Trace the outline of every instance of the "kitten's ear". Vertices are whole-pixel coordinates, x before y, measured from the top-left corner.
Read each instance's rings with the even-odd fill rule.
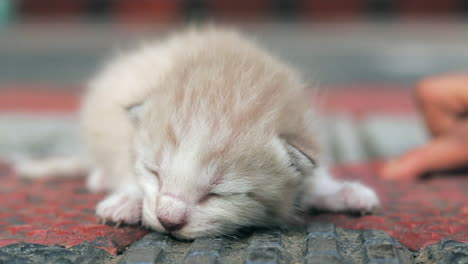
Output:
[[[290,137],[282,137],[286,144],[286,148],[291,159],[294,163],[293,165],[297,166],[301,171],[306,172],[318,167],[317,154],[318,151],[316,146],[310,141],[304,141]]]
[[[144,101],[127,106],[125,108],[130,119],[133,123],[137,124],[148,107],[148,103],[146,100]]]

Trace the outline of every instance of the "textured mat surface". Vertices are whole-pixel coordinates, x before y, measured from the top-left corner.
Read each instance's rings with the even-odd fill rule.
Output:
[[[48,245],[59,245],[70,247],[85,242],[89,242],[93,245],[104,249],[113,254],[117,253],[133,242],[139,239],[149,231],[132,227],[115,228],[110,226],[99,224],[94,215],[94,208],[96,204],[104,195],[88,193],[84,187],[83,179],[60,179],[27,181],[18,179],[6,165],[1,165],[0,184],[0,246],[21,242],[34,243]]]
[[[1,165],[1,173],[0,200],[2,204],[0,211],[0,246],[16,243],[21,241],[49,245],[62,245],[68,247],[87,242],[104,249],[113,254],[120,252],[127,246],[145,235],[148,231],[135,227],[115,228],[99,224],[94,216],[94,206],[103,195],[87,193],[82,179],[62,179],[27,181],[18,179],[6,165]],[[327,222],[334,223],[339,227],[354,229],[375,229],[384,230],[411,250],[417,250],[444,240],[455,240],[468,243],[468,193],[468,177],[446,177],[415,183],[394,183],[382,182],[375,177],[375,165],[367,165],[335,168],[335,174],[342,178],[353,178],[360,179],[377,189],[383,203],[383,210],[373,215],[360,217],[347,214],[320,214],[309,217],[312,222]]]
[[[468,175],[439,175],[430,179],[421,180],[416,182],[393,182],[381,181],[376,175],[379,163],[351,166],[344,166],[335,169],[335,175],[341,178],[354,179],[359,179],[373,187],[377,192],[383,205],[381,211],[369,216],[359,217],[354,217],[344,214],[323,214],[314,217],[310,220],[331,222],[341,227],[355,229],[375,229],[384,230],[411,250],[422,249],[441,240],[452,239],[468,243]]]

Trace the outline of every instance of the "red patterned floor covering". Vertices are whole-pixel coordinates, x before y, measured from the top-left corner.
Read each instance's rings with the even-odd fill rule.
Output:
[[[103,196],[102,194],[94,194],[86,191],[83,179],[72,179],[68,178],[30,181],[18,179],[6,165],[0,165],[0,247],[21,241],[49,245],[61,245],[69,247],[88,241],[99,247],[104,249],[113,254],[117,253],[124,248],[145,235],[149,231],[136,227],[127,227],[115,228],[110,226],[99,224],[94,214],[94,208],[96,204]]]
[[[323,221],[332,222],[340,227],[354,229],[379,229],[387,232],[411,250],[421,249],[445,239],[450,239],[468,243],[468,175],[451,175],[436,177],[415,182],[393,182],[383,181],[376,177],[379,165],[378,163],[335,168],[334,174],[340,178],[349,179],[359,179],[371,186],[377,191],[383,205],[383,209],[372,215],[360,217],[344,214],[322,214],[312,217],[312,221]]]
[[[374,114],[379,113],[383,113],[387,114],[392,113],[400,114],[413,113],[416,109],[410,90],[399,86],[370,85],[366,86],[362,85],[348,85],[344,87],[333,87],[328,90],[333,92],[328,92],[318,97],[318,102],[313,102],[326,111],[341,112],[361,116],[370,113]],[[76,111],[79,105],[79,94],[80,88],[63,88],[50,86],[40,87],[36,85],[14,85],[10,86],[0,86],[0,111],[13,112],[22,112],[39,114],[52,112],[69,113]],[[310,95],[315,96],[314,91]]]
[[[26,181],[18,179],[4,164],[0,170],[0,199],[2,205],[0,209],[0,247],[21,241],[50,245],[63,245],[69,247],[89,240],[97,246],[115,254],[148,232],[144,229],[133,227],[114,228],[110,226],[98,224],[94,215],[94,205],[102,198],[101,194],[88,193],[84,187],[83,179],[61,179]],[[359,217],[346,214],[322,214],[312,217],[313,221],[330,221],[341,227],[356,229],[383,229],[413,251],[438,242],[443,239],[451,239],[468,243],[468,177],[449,177],[433,179],[414,183],[392,183],[380,181],[375,175],[376,165],[351,166],[336,168],[334,173],[342,178],[353,178],[360,179],[372,186],[378,191],[383,204],[383,210],[373,215]]]

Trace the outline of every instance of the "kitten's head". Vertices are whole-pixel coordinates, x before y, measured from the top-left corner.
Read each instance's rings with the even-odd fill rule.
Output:
[[[203,33],[194,31],[176,43],[182,43],[170,60],[178,62],[176,67],[172,67],[154,84],[149,97],[143,102],[128,109],[135,128],[135,160],[138,182],[144,194],[142,223],[160,231],[167,231],[180,238],[191,238],[231,233],[243,226],[260,226],[276,224],[290,216],[305,175],[310,174],[313,169],[317,152],[313,139],[309,106],[304,93],[302,81],[292,70],[233,32],[210,30]]]
[[[312,173],[315,166],[315,152],[302,148],[292,135],[278,135],[274,129],[258,122],[247,122],[244,129],[233,127],[229,120],[225,124],[213,122],[217,117],[202,117],[202,115],[192,115],[190,120],[185,120],[179,115],[171,116],[147,109],[143,105],[132,108],[133,114],[142,115],[136,118],[135,161],[138,180],[144,194],[142,217],[143,224],[159,231],[168,232],[179,238],[189,239],[198,237],[229,234],[244,226],[263,226],[281,223],[293,216],[297,199],[300,192],[304,176]],[[159,120],[151,127],[152,120]]]

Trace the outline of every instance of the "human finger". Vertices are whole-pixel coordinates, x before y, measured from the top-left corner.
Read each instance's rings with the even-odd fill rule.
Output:
[[[468,74],[452,74],[450,75],[445,75],[428,78],[420,82],[416,91],[416,95],[421,107],[424,118],[430,131],[433,136],[439,136],[444,134],[453,128],[468,111]]]
[[[412,150],[398,158],[390,161],[383,168],[379,174],[385,179],[394,180],[398,179],[405,180],[411,180],[416,178],[426,172],[437,171],[452,169],[468,164],[468,147],[465,142],[461,142],[456,136],[452,135],[438,138],[423,146],[416,149]]]

